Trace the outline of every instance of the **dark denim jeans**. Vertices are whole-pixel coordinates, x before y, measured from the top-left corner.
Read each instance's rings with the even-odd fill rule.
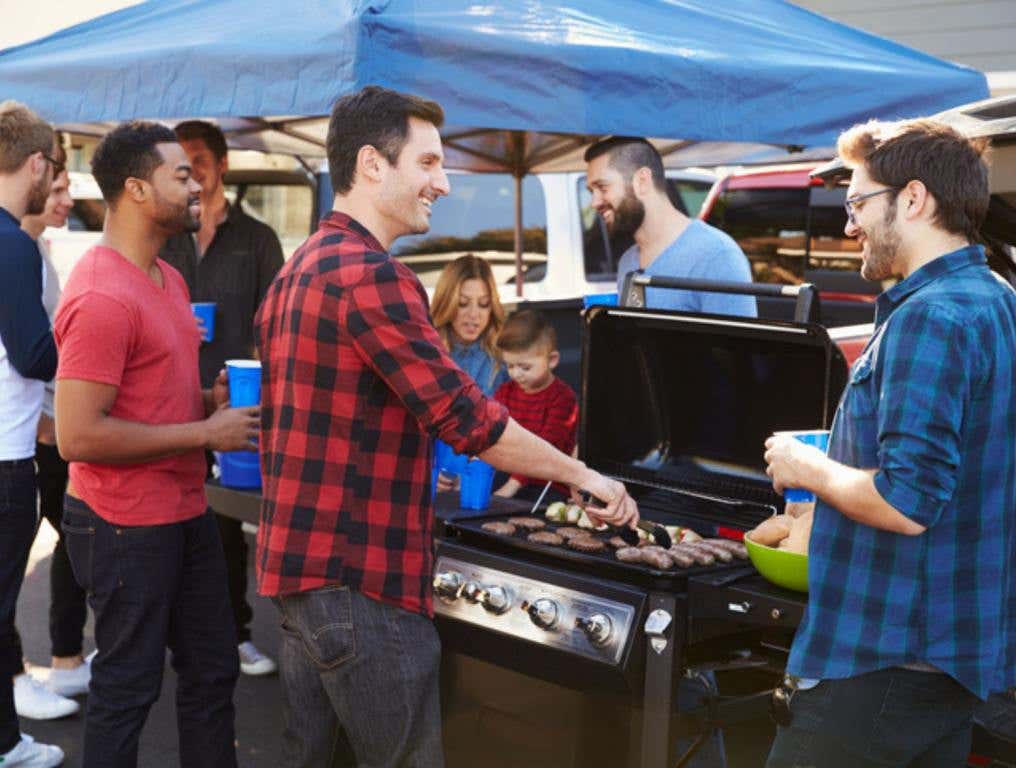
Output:
[[[182,523],[152,526],[115,526],[103,520],[78,498],[66,496],[63,525],[68,553],[79,583],[85,589],[95,616],[95,635],[98,654],[94,660],[86,714],[83,768],[133,768],[137,763],[139,736],[149,711],[160,694],[167,645],[172,652],[171,663],[178,676],[176,703],[181,765],[190,768],[235,768],[233,692],[239,667],[222,551],[214,515],[209,512]]]
[[[281,765],[285,768],[323,768],[338,764],[368,768],[440,768],[443,764],[439,692],[440,640],[430,618],[377,602],[347,588],[336,586],[274,598],[282,617],[280,672],[283,685],[284,736]]]
[[[22,460],[0,461],[0,753],[8,752],[20,739],[19,725],[13,702],[12,676],[22,670],[21,648],[15,628],[15,612],[29,553],[37,526],[35,465],[32,458]]]
[[[792,721],[789,728],[779,727],[766,768],[961,768],[965,765],[971,739],[973,713],[979,702],[975,696],[948,675],[893,667],[845,679],[823,680],[814,689],[795,691],[790,706]]]

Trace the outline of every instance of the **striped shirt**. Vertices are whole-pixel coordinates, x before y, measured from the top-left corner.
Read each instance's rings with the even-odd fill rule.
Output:
[[[570,455],[575,448],[578,422],[578,408],[576,395],[569,385],[556,376],[550,385],[538,392],[528,394],[515,381],[508,381],[499,388],[495,395],[495,399],[506,406],[511,417],[526,429],[542,438],[562,452]],[[542,485],[546,482],[515,474],[512,478],[524,485]],[[556,488],[568,494],[567,486],[555,484]]]
[[[791,651],[788,672],[805,678],[845,678],[892,666],[924,662],[944,671],[981,698],[1016,684],[1016,588],[1012,572],[1016,552],[1016,292],[989,272],[982,248],[969,246],[935,259],[878,297],[875,333],[854,366],[833,423],[829,456],[851,467],[877,469],[874,486],[888,503],[927,530],[913,537],[857,524],[820,500],[817,505],[809,550],[809,602]]]

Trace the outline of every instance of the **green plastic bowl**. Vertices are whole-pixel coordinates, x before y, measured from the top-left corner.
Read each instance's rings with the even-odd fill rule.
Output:
[[[799,592],[808,592],[808,556],[762,545],[754,542],[746,535],[744,541],[750,560],[762,576],[776,585]]]

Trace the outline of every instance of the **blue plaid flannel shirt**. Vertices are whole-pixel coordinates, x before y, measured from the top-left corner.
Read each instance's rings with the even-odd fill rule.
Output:
[[[853,467],[876,469],[875,484],[881,496],[902,513],[928,529],[920,536],[905,536],[856,523],[821,501],[817,504],[809,551],[809,602],[793,644],[787,671],[805,678],[845,678],[904,663],[928,662],[945,672],[981,698],[1016,684],[1016,438],[1016,292],[989,272],[982,248],[973,245],[935,259],[878,297],[875,333],[853,367],[832,427],[829,457]]]

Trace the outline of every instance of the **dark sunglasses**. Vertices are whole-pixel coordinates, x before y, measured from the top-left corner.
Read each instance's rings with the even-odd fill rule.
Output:
[[[45,160],[52,164],[54,177],[59,176],[64,171],[66,167],[64,163],[57,160],[44,152],[39,152]]]

